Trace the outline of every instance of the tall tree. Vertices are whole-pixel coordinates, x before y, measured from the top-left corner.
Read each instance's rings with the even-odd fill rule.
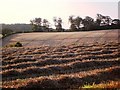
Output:
[[[75,24],[78,30],[79,28],[80,30],[80,25],[82,22],[82,18],[78,16],[75,18]]]
[[[75,16],[69,16],[69,19],[68,19],[70,23],[71,23],[70,28],[72,31],[75,31],[80,29],[80,25],[82,24],[82,18],[78,16],[75,18],[73,17]]]
[[[86,16],[85,19],[82,20],[82,25],[83,23],[84,27],[86,30],[90,30],[94,28],[94,19],[88,16]]]
[[[56,30],[58,31],[62,31],[63,30],[62,27],[62,19],[60,18],[56,19],[58,18],[54,17],[53,20],[55,24]]]
[[[42,21],[43,25],[43,26],[48,27],[48,23],[49,24],[47,19],[43,19],[43,23]]]
[[[106,25],[111,25],[112,24],[112,20],[110,16],[105,16],[105,19]]]
[[[74,17],[73,15],[68,17],[70,18],[68,19],[71,24],[75,23],[74,22],[73,16]]]
[[[43,23],[42,21],[43,25],[43,31],[49,31],[49,24],[50,24],[47,19],[43,19]]]
[[[35,31],[41,31],[42,18],[35,18],[34,20],[30,20],[31,24],[33,27],[32,29]]]
[[[72,31],[76,31],[77,29],[75,23],[75,19],[73,18],[74,16],[73,15],[68,17],[70,18],[68,19],[71,25],[70,26],[70,30]]]
[[[99,26],[100,26],[102,19],[102,15],[101,14],[97,14],[96,21],[96,25]]]
[[[55,17],[53,17],[53,21],[56,28],[57,22],[57,18]]]
[[[98,26],[103,25],[105,26],[106,25],[111,25],[112,23],[112,18],[111,20],[110,16],[104,16],[100,14],[97,14],[97,18],[96,21],[97,25],[100,25]]]

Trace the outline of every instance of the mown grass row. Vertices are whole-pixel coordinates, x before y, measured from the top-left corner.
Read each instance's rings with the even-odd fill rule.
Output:
[[[48,54],[49,53],[46,54],[38,55],[38,59],[47,59],[45,58],[49,59],[64,58],[62,59],[67,58],[73,58],[77,59],[77,58],[82,60],[85,59],[100,59],[98,58],[103,59],[107,59],[108,57],[108,59],[112,58],[116,58],[119,57],[120,52],[119,54],[118,50],[113,50],[115,51],[111,50],[112,51],[108,50],[110,51],[105,50],[107,51],[102,51],[105,53],[100,53],[100,51],[89,52],[83,51],[79,52],[75,53],[77,52],[67,53],[63,53],[63,55],[56,54],[52,53],[52,55]],[[22,56],[21,54],[21,57],[16,57],[13,55],[14,56],[10,56],[3,58],[3,65],[6,64],[10,63],[8,64],[18,63],[30,61],[34,61],[36,57],[34,56],[36,55],[31,55],[31,56],[31,57],[30,56],[29,54],[29,56],[25,56],[29,58],[25,58],[24,59],[25,55]],[[83,52],[85,53],[80,53]],[[33,58],[32,57],[31,59],[32,56]]]
[[[58,75],[54,76],[53,75],[44,77],[31,78],[19,79],[11,81],[7,81],[3,82],[3,86],[6,87],[10,87],[8,88],[12,87],[20,89],[31,88],[61,88],[65,89],[68,88],[69,90],[69,88],[73,89],[72,88],[76,89],[84,87],[84,85],[88,85],[86,84],[92,85],[94,81],[95,84],[98,84],[102,82],[100,81],[105,81],[101,83],[105,83],[108,80],[112,81],[116,81],[116,78],[119,78],[120,71],[120,67],[118,66],[114,67],[112,67],[101,69],[100,69],[89,71],[85,73],[81,72],[81,75],[80,73],[72,74],[69,75],[69,74]],[[119,87],[118,85],[117,88]]]
[[[19,69],[17,66],[16,69],[14,68],[2,71],[2,75],[5,77],[20,75],[24,75],[29,74],[32,72],[33,73],[39,73],[41,74],[46,72],[46,74],[49,73],[47,74],[58,72],[59,70],[59,73],[63,71],[69,70],[74,69],[72,70],[77,69],[81,69],[94,67],[98,68],[99,66],[103,66],[110,65],[108,66],[113,65],[119,65],[120,63],[120,61],[118,60],[114,61],[89,61],[85,62],[77,61],[72,62],[65,64],[67,63],[63,64],[49,65],[48,65],[41,67],[42,66],[39,66],[43,64],[39,64],[37,63],[38,66],[34,65],[35,64],[28,66],[25,65],[21,67],[20,65]]]
[[[84,46],[78,45],[63,46],[55,47],[43,46],[37,47],[7,48],[3,48],[3,58],[2,62],[3,66],[1,66],[2,70],[0,73],[3,77],[3,87],[7,87],[11,88],[12,87],[20,89],[31,88],[36,88],[34,87],[41,88],[65,88],[69,89],[76,88],[78,89],[84,87],[84,85],[92,85],[94,81],[95,84],[105,83],[109,81],[119,82],[120,78],[119,79],[120,71],[120,66],[119,68],[120,62],[120,58],[118,49],[120,44],[116,43],[111,43],[113,44],[100,44]]]

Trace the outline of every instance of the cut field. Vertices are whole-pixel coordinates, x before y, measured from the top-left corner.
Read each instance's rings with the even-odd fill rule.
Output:
[[[80,89],[88,86],[91,85],[95,84],[95,88],[97,84],[99,88],[120,88],[120,51],[119,53],[120,44],[118,41],[118,36],[120,36],[115,33],[119,31],[117,30],[111,30],[107,31],[100,31],[103,32],[111,32],[108,36],[111,36],[111,38],[102,39],[105,41],[101,43],[101,39],[99,40],[94,37],[98,37],[99,33],[95,35],[95,31],[91,32],[89,32],[89,36],[93,37],[96,41],[93,43],[80,43],[79,41],[76,43],[72,43],[61,45],[55,44],[57,45],[53,47],[51,43],[48,46],[47,44],[39,46],[28,46],[31,44],[26,44],[28,45],[18,48],[12,47],[2,48],[2,67],[1,65],[2,70],[0,73],[2,76],[2,87],[5,88],[16,88],[22,90],[20,89],[33,88],[40,88],[47,89],[45,88],[66,89]],[[103,37],[101,36],[100,38],[107,37],[104,33]],[[78,38],[76,34],[75,36],[77,38]],[[85,42],[87,41],[82,40]]]
[[[89,44],[101,43],[112,42],[118,42],[118,38],[119,36],[120,30],[116,29],[117,30],[107,30],[95,31],[91,31],[75,32],[42,32],[34,33],[36,32],[32,33],[25,33],[15,34],[7,37],[2,40],[2,44],[3,46],[13,43],[18,42],[18,41],[22,43],[24,47],[31,46],[42,46],[46,45],[53,46],[60,46],[64,45],[79,44],[83,45],[84,44],[88,45]]]

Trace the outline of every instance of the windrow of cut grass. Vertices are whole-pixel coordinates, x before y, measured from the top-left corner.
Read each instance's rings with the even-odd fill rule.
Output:
[[[62,74],[67,72],[71,70],[78,70],[76,71],[84,69],[89,68],[89,71],[92,67],[96,68],[103,67],[101,66],[106,66],[119,65],[120,63],[120,61],[116,60],[118,61],[89,61],[85,62],[77,61],[71,63],[65,64],[51,65],[49,65],[42,67],[31,65],[31,67],[28,67],[20,69],[19,68],[17,69],[13,68],[8,70],[3,71],[2,74],[3,76],[8,78],[10,76],[11,78],[11,74],[14,78],[14,74],[16,76],[23,75],[27,75],[32,73],[30,72],[37,74],[43,75],[47,74],[48,75],[56,73],[54,74],[59,74],[63,73]]]
[[[3,86],[1,87],[8,88],[15,88],[19,89],[32,88],[58,88],[77,89],[81,88],[85,85],[88,84],[92,85],[93,83],[98,84],[104,83],[108,83],[109,81],[118,82],[120,81],[119,74],[120,76],[120,56],[118,49],[120,46],[120,44],[116,42],[113,43],[109,43],[101,44],[97,43],[93,45],[75,45],[77,44],[66,46],[50,47],[50,46],[30,47],[4,48],[2,49],[3,53],[2,58],[2,67],[1,65],[2,70],[0,73],[2,76]]]
[[[7,87],[11,88],[12,87],[20,89],[24,89],[25,90],[25,88],[55,88],[70,89],[68,88],[76,89],[80,89],[78,88],[82,87],[87,84],[92,85],[93,83],[95,84],[104,83],[108,81],[108,80],[111,81],[116,81],[116,78],[120,78],[119,77],[118,73],[119,75],[120,67],[118,66],[113,66],[115,67],[111,67],[102,69],[96,69],[89,71],[86,72],[84,71],[78,73],[70,74],[54,75],[47,76],[35,77],[28,78],[22,79],[18,79],[11,81],[4,81],[3,83],[3,87]],[[46,81],[50,81],[49,83]],[[113,77],[114,75],[114,79]],[[119,88],[118,86],[117,88]]]

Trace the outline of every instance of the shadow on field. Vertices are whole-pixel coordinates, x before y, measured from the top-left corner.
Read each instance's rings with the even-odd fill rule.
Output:
[[[2,81],[7,80],[5,79],[9,77],[10,80],[22,79],[27,78],[33,77],[32,78],[43,76],[48,77],[46,76],[56,75],[71,74],[79,73],[83,71],[88,71],[97,69],[101,69],[108,68],[113,66],[118,65],[120,64],[120,61],[118,60],[116,61],[97,61],[81,62],[74,62],[73,64],[65,66],[50,66],[45,68],[35,67],[31,67],[27,68],[24,70],[20,72],[16,69],[17,70],[13,69],[9,70],[2,73],[3,79],[4,80]]]
[[[94,82],[96,84],[108,82],[108,81],[112,80],[116,81],[116,80],[120,79],[119,77],[120,73],[120,68],[116,68],[103,72],[99,73],[96,75],[92,75],[81,78],[75,77],[67,77],[65,76],[55,80],[56,79],[50,79],[46,78],[37,80],[34,81],[34,80],[27,82],[27,85],[19,87],[18,89],[22,90],[20,89],[25,90],[27,88],[38,88],[47,89],[51,88],[56,89],[56,88],[63,89],[78,89],[79,87],[83,87],[82,86],[87,84],[88,82],[91,86],[93,83]]]

